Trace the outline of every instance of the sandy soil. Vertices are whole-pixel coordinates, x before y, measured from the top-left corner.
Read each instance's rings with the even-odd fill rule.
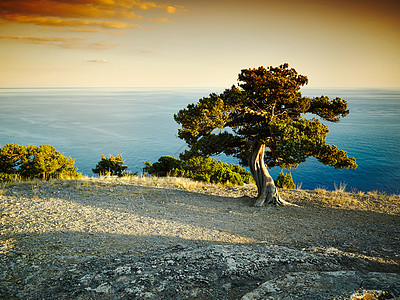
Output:
[[[139,179],[121,180],[111,178],[107,179],[88,179],[72,181],[37,182],[5,187],[0,198],[0,256],[3,266],[0,275],[3,297],[19,297],[15,290],[22,286],[26,287],[29,280],[24,271],[51,265],[55,260],[75,264],[91,259],[126,252],[142,254],[144,250],[156,247],[174,247],[178,245],[201,247],[212,245],[268,245],[281,246],[306,252],[337,255],[363,260],[370,271],[400,273],[400,218],[399,197],[367,193],[354,194],[338,192],[293,190],[281,192],[282,197],[295,206],[253,208],[255,188],[252,184],[242,187],[218,187],[191,183],[182,179]]]

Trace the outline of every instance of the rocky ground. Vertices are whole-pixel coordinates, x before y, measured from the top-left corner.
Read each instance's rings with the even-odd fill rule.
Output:
[[[36,182],[5,186],[0,190],[0,299],[393,299],[400,298],[400,217],[399,196],[387,196],[376,193],[351,193],[300,190],[282,191],[282,197],[295,206],[252,208],[255,187],[250,185],[242,187],[219,187],[197,184],[181,179],[112,179]]]

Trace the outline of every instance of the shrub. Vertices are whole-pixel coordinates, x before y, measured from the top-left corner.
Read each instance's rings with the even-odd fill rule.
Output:
[[[164,156],[159,158],[158,162],[152,163],[145,161],[145,169],[150,175],[163,176],[171,175],[189,178],[199,181],[219,183],[225,183],[229,182],[233,184],[240,185],[247,183],[253,182],[252,176],[246,169],[234,164],[228,164],[209,157],[204,157],[198,156],[192,157],[186,160],[180,160],[170,156]]]
[[[289,172],[289,174],[284,174],[283,172],[279,172],[281,173],[278,175],[276,182],[275,180],[275,185],[280,188],[287,189],[294,189],[295,187],[295,185],[293,181],[292,176]]]
[[[7,174],[14,174],[18,173],[24,161],[28,160],[28,150],[26,146],[21,146],[17,144],[13,143],[14,144],[6,144],[0,151],[0,172]]]
[[[80,172],[78,175],[76,172],[78,168],[74,167],[75,162],[71,157],[66,157],[61,153],[55,150],[54,146],[48,145],[43,145],[41,146],[28,146],[28,151],[29,159],[26,160],[21,167],[21,175],[26,178],[58,179],[66,177],[80,177]]]
[[[211,176],[209,174],[205,173],[201,173],[199,174],[193,175],[188,178],[191,178],[195,180],[198,181],[210,182],[211,180]]]
[[[179,177],[186,177],[190,178],[194,175],[193,174],[191,171],[183,169],[184,168],[173,168],[170,172],[169,174],[172,176]]]
[[[224,167],[218,169],[212,174],[211,179],[210,177],[211,182],[218,183],[225,183],[229,182],[236,185],[241,185],[245,184],[240,174],[233,171],[230,168]]]
[[[149,161],[144,161],[145,165],[145,171],[152,175],[161,176],[166,176],[172,173],[173,170],[178,170],[182,169],[183,165],[183,162],[178,159],[175,158],[170,156],[163,156],[158,159],[158,162],[153,163],[147,162]]]
[[[240,174],[241,178],[242,178],[244,183],[248,184],[250,183],[254,183],[254,180],[252,174],[244,168],[238,165],[231,163],[230,165],[230,169],[235,172],[239,174]]]
[[[129,167],[123,164],[125,163],[121,155],[117,155],[116,158],[109,154],[109,158],[106,158],[102,153],[101,159],[97,164],[95,169],[92,169],[93,173],[101,175],[116,175],[120,177],[124,175],[125,171],[125,170]]]
[[[19,176],[16,174],[10,174],[4,173],[0,173],[0,182],[5,182],[10,181],[10,182],[18,180]]]
[[[21,146],[17,144],[6,144],[0,151],[0,173],[7,174],[9,176],[3,175],[0,178],[1,181],[8,180],[19,177],[23,179],[33,178],[50,179],[58,179],[67,177],[78,178],[82,176],[81,173],[77,172],[78,168],[74,166],[75,160],[69,157],[65,157],[63,153],[56,151],[54,147],[50,145],[34,146],[36,145]]]

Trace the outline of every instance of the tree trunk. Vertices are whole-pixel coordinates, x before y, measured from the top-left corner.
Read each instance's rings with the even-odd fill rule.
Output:
[[[258,207],[263,206],[264,203],[268,204],[279,205],[283,205],[287,203],[281,199],[279,195],[278,190],[275,185],[274,181],[270,175],[264,162],[265,149],[266,147],[265,145],[258,142],[255,142],[252,147],[252,151],[249,160],[249,164],[250,170],[255,181],[257,186],[258,192],[257,198],[254,206]]]

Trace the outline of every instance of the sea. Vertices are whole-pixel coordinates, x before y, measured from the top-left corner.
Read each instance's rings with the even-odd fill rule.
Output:
[[[213,92],[220,93],[223,88],[35,88],[0,88],[0,148],[9,143],[17,143],[21,145],[37,145],[50,144],[65,155],[75,159],[75,164],[81,173],[88,176],[94,176],[92,170],[103,155],[122,155],[130,172],[141,174],[145,161],[156,162],[160,156],[168,155],[176,157],[187,148],[186,143],[177,137],[178,127],[172,116],[186,106]],[[347,191],[376,191],[392,194],[400,194],[400,89],[316,89],[308,88],[302,90],[302,94],[310,97],[324,95],[334,98],[339,97],[348,101],[350,114],[337,123],[326,123],[330,129],[327,138],[327,143],[336,145],[339,149],[347,151],[348,156],[356,158],[358,166],[355,170],[337,170],[310,158],[295,169],[282,171],[291,173],[295,183],[303,189],[321,188],[331,190],[345,186]],[[238,163],[234,158],[222,155],[215,158],[231,163]],[[281,172],[278,167],[269,171],[274,178]]]

